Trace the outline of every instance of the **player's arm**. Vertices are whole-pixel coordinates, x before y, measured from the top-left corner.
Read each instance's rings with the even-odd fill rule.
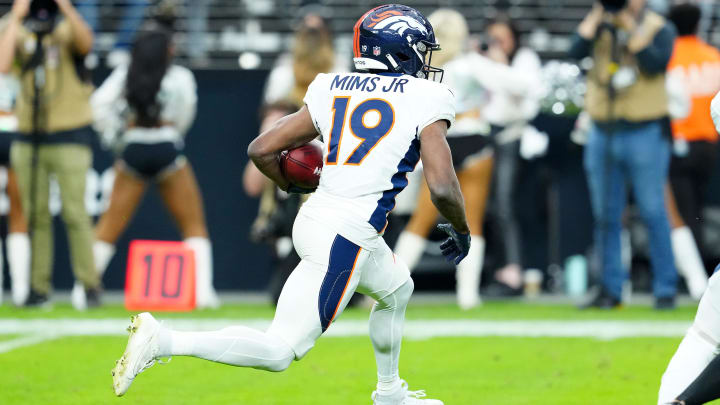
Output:
[[[285,150],[301,146],[311,141],[318,135],[307,106],[303,106],[299,111],[281,118],[251,142],[248,148],[248,155],[255,165],[262,173],[273,181],[283,190],[287,190],[290,184],[281,173],[279,162],[280,153]]]
[[[452,162],[452,157],[446,138],[448,126],[447,121],[441,120],[427,126],[421,133],[421,158],[423,162],[423,170],[433,203],[441,214],[450,222],[451,227],[446,225],[440,225],[440,229],[448,233],[450,237],[441,247],[445,256],[457,264],[466,256],[470,246],[469,229],[465,214],[464,200]]]

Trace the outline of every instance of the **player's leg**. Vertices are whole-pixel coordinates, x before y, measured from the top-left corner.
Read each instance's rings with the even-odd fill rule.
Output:
[[[458,173],[458,178],[465,201],[466,213],[471,235],[471,246],[468,255],[457,267],[456,280],[456,289],[458,305],[463,309],[470,309],[480,304],[479,290],[481,273],[484,259],[485,241],[482,234],[482,227],[492,174],[493,157],[489,155],[470,162],[467,166]]]
[[[219,331],[205,332],[191,332],[175,331],[164,328],[160,330],[157,356],[191,356],[235,366],[248,367],[277,372],[285,370],[296,357],[302,357],[311,347],[323,331],[318,316],[318,302],[316,293],[320,290],[325,273],[319,265],[308,260],[303,260],[292,273],[283,288],[272,325],[266,332],[242,326],[234,326]]]
[[[420,260],[427,244],[427,237],[430,233],[437,220],[438,212],[431,200],[430,192],[426,182],[423,179],[417,198],[417,205],[408,224],[399,237],[395,246],[395,252],[407,265],[412,270]]]
[[[14,170],[7,168],[7,190],[10,208],[8,215],[8,235],[6,240],[7,256],[9,267],[9,271],[12,281],[11,293],[14,305],[21,306],[27,299],[30,289],[30,243],[27,220],[22,207],[20,191],[18,185],[18,181]]]
[[[357,291],[370,296],[376,300],[371,312],[369,324],[369,332],[376,358],[378,380],[377,389],[373,394],[374,405],[422,404],[424,405],[443,404],[439,401],[421,399],[416,393],[408,390],[408,385],[399,377],[399,361],[402,342],[402,335],[406,309],[414,287],[408,268],[400,258],[395,256],[387,245],[384,245],[372,252],[369,259],[362,268],[362,277]]]
[[[196,277],[197,283],[196,294],[198,307],[218,307],[220,303],[213,285],[213,275],[212,248],[207,229],[201,193],[194,174],[189,163],[184,163],[180,168],[164,176],[158,183],[160,193],[166,205],[176,221],[183,235],[185,243],[194,251],[196,263]]]
[[[694,322],[681,342],[676,352],[672,358],[662,378],[659,393],[658,404],[663,404],[672,400],[691,383],[717,354],[718,346],[720,346],[720,273],[716,273],[710,278],[708,288],[700,301]]]
[[[293,360],[302,358],[335,318],[340,315],[355,290],[361,275],[360,269],[369,256],[368,252],[303,216],[299,216],[293,229],[295,246],[302,260],[285,284],[278,303],[274,320],[267,332],[241,326],[236,326],[213,332],[182,332],[164,328],[148,313],[134,317],[127,349],[113,371],[114,388],[117,395],[123,395],[137,374],[154,363],[158,357],[178,355],[191,356],[235,366],[248,367],[271,371],[281,371],[287,368]]]

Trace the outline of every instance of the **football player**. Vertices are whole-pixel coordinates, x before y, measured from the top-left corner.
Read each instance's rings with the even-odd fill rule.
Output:
[[[113,371],[115,394],[123,395],[137,375],[161,357],[177,355],[192,356],[231,365],[283,372],[294,360],[302,359],[342,312],[353,293],[357,291],[376,299],[368,323],[376,358],[378,382],[372,398],[375,405],[439,405],[442,401],[423,398],[425,391],[411,391],[399,376],[398,367],[405,310],[413,290],[413,283],[406,265],[394,255],[381,237],[396,196],[407,184],[406,174],[422,159],[425,177],[438,211],[451,223],[439,225],[449,236],[442,246],[445,257],[457,264],[466,256],[471,246],[463,200],[445,135],[454,118],[454,96],[446,86],[428,79],[441,78],[442,70],[430,66],[432,52],[438,50],[432,26],[418,11],[403,5],[384,5],[368,11],[354,26],[354,62],[359,73],[319,74],[309,87],[301,110],[280,120],[250,144],[248,154],[258,168],[284,191],[313,194],[301,209],[294,224],[293,241],[301,261],[284,286],[272,324],[266,332],[235,326],[213,332],[183,332],[165,328],[147,312],[134,317],[130,329],[131,335],[125,352]],[[307,190],[289,183],[281,173],[277,158],[282,151],[303,145],[315,138],[319,133],[324,141],[324,167],[317,190]]]
[[[715,270],[714,275],[709,279],[708,286],[700,301],[695,319],[693,324],[684,337],[669,364],[662,378],[658,401],[658,405],[671,404],[693,405],[701,404],[720,398],[720,359],[717,355],[720,347],[720,277],[720,264]],[[720,133],[720,92],[712,101],[710,111],[716,130]]]

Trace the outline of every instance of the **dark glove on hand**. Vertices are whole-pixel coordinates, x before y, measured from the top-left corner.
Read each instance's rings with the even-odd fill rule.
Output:
[[[438,224],[438,229],[448,234],[449,238],[440,245],[441,250],[447,261],[452,261],[456,265],[460,263],[468,254],[470,247],[470,234],[462,234],[457,231],[449,224]]]
[[[312,193],[316,190],[314,189],[307,189],[290,183],[286,191],[287,193],[302,194],[308,194]]]

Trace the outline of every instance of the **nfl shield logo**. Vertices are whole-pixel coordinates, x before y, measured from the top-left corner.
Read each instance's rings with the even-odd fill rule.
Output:
[[[365,52],[367,52],[367,45],[362,45],[362,50],[363,54]]]
[[[373,55],[375,56],[379,56],[381,53],[381,48],[378,46],[374,46],[373,49]]]

